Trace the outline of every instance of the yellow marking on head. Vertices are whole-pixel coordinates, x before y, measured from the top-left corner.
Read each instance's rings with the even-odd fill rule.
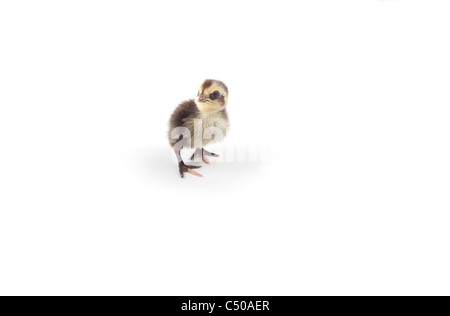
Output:
[[[198,102],[198,96],[195,100],[195,102],[200,111],[204,114],[211,114],[222,110],[226,107],[228,98],[227,92],[225,88],[221,84],[214,80],[211,85],[202,91],[204,82],[200,85],[199,89],[199,93],[202,93],[208,97],[208,102]],[[209,95],[213,93],[214,91],[218,91],[223,98],[223,103],[221,98],[214,100],[209,99]]]

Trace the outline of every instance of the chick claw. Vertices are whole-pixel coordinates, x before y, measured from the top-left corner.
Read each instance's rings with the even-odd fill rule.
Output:
[[[208,151],[204,149],[200,150],[196,150],[192,155],[190,158],[190,160],[194,160],[195,157],[200,155],[201,153],[203,162],[207,163],[208,164],[210,163],[209,159],[204,156],[220,157],[219,156],[219,155]]]
[[[187,165],[182,162],[179,162],[179,170],[181,178],[184,178],[184,173],[187,172],[199,177],[203,177],[203,175],[191,169],[196,169],[201,167],[202,166]]]
[[[203,155],[205,155],[215,157],[219,157],[219,155],[208,151],[204,149],[203,150]]]

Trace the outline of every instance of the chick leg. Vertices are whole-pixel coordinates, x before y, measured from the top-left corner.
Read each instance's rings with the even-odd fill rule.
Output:
[[[181,157],[181,149],[180,149],[177,151],[175,150],[176,155],[178,160],[179,170],[179,171],[181,178],[184,178],[184,173],[187,172],[200,177],[204,177],[201,174],[191,169],[196,169],[201,167],[202,166],[187,165],[184,163]]]
[[[203,159],[202,150],[201,148],[196,148],[193,154],[191,155],[190,160],[194,160],[198,157],[201,156],[202,156]],[[196,162],[200,162],[201,161],[197,161],[196,159]]]
[[[209,156],[218,157],[219,155],[212,153],[208,151],[203,148],[197,148],[190,158],[190,160],[195,160],[193,159],[201,155],[202,157],[203,162],[207,163],[208,164],[210,163],[209,159],[208,159],[204,156]]]

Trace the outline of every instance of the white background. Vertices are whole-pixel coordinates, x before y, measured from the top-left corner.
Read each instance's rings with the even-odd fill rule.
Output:
[[[248,1],[0,1],[0,294],[119,295],[351,295],[450,294],[449,215],[450,23],[448,1],[428,0]],[[231,134],[217,150],[258,147],[266,154],[256,162],[215,162],[198,170],[206,176],[180,178],[166,137],[168,117],[180,101],[196,96],[198,85],[206,78],[220,79],[228,85]]]

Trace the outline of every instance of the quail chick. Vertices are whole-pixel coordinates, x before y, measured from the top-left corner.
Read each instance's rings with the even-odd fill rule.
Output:
[[[225,135],[229,125],[229,121],[226,109],[228,98],[228,87],[222,82],[217,80],[207,79],[200,86],[196,98],[182,102],[174,111],[169,122],[169,142],[177,155],[180,176],[184,179],[184,173],[187,172],[197,176],[202,177],[202,175],[194,170],[201,166],[186,165],[181,158],[181,148],[188,147],[195,149],[195,153],[191,156],[191,160],[201,155],[203,162],[209,163],[207,156],[219,157],[203,148],[208,144],[222,139]],[[211,134],[215,134],[213,138]]]

